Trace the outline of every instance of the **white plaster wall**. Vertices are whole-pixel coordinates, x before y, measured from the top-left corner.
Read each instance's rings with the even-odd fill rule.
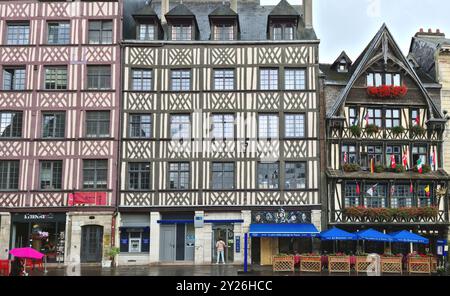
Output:
[[[161,214],[158,212],[152,212],[150,215],[150,248],[149,263],[158,263],[160,258],[160,224],[157,223],[158,220],[161,220]]]
[[[10,213],[0,213],[0,260],[4,260],[8,259],[8,255],[10,243],[10,237],[11,221],[11,217]]]

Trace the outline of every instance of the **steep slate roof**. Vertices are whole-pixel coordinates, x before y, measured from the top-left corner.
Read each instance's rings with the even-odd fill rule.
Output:
[[[258,0],[252,1],[253,0],[238,1],[238,13],[240,28],[240,41],[267,41],[267,24],[269,15],[276,6],[272,6],[260,5]],[[212,0],[208,0],[192,2],[188,0],[184,0],[183,3],[196,17],[200,33],[200,40],[209,41],[210,37],[211,29],[209,17],[210,13],[223,5],[222,1]],[[128,0],[123,2],[124,8],[123,35],[125,40],[134,39],[136,22],[131,15],[146,5],[146,0]],[[299,5],[292,6],[301,18],[296,40],[318,40],[314,29],[306,29],[302,23],[303,11],[303,6]],[[160,1],[153,0],[151,4],[158,15],[160,15],[161,7]],[[178,5],[179,0],[174,0],[169,2],[171,9]]]
[[[139,17],[154,16],[158,16],[158,15],[155,11],[152,6],[148,4],[149,5],[146,5],[141,9],[133,14],[134,17]]]
[[[222,4],[222,5],[218,7],[213,11],[208,15],[210,16],[238,16],[238,14],[228,6],[224,4]]]
[[[185,4],[181,3],[180,3],[172,9],[165,15],[168,16],[191,16],[195,17],[195,15]]]
[[[340,64],[341,60],[344,58],[348,65],[349,63],[350,67],[352,63],[352,60],[350,59],[345,51],[342,51],[342,52],[339,56],[334,62],[331,66],[331,67],[335,67],[336,65]]]
[[[404,69],[411,77],[417,85],[425,97],[429,108],[431,110],[432,118],[442,118],[440,111],[434,103],[430,95],[424,86],[417,74],[411,66],[395,41],[386,24],[383,24],[381,28],[357,60],[352,67],[352,75],[345,88],[343,88],[332,107],[327,113],[327,118],[332,118],[338,111],[345,102],[346,99],[355,82],[364,72],[370,64],[370,60],[378,48],[384,44],[387,45],[391,45],[395,55],[394,57],[387,51],[382,52],[385,58],[389,57],[396,59],[396,63]]]
[[[299,17],[300,15],[298,11],[290,4],[285,0],[281,0],[278,5],[277,4],[269,14],[269,16],[294,16]]]

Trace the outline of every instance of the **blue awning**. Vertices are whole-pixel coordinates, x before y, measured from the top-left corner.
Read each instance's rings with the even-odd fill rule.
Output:
[[[417,234],[409,232],[410,231],[401,231],[399,232],[391,233],[390,235],[394,240],[394,242],[409,243],[428,244],[429,244],[429,239],[423,237]]]
[[[394,240],[392,237],[386,234],[380,232],[373,229],[370,229],[366,230],[355,233],[359,240],[371,241],[388,242],[393,242]]]
[[[249,233],[251,237],[301,237],[315,237],[319,235],[319,232],[316,227],[312,224],[251,224]]]
[[[328,241],[340,241],[357,240],[357,236],[356,235],[334,227],[334,228],[325,231],[320,234],[320,236],[321,240]]]

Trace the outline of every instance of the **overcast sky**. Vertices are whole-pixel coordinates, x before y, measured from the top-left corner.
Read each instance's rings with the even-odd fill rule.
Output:
[[[321,39],[320,62],[333,62],[344,49],[349,54],[350,58],[354,61],[373,37],[385,21],[391,32],[405,54],[407,54],[412,36],[421,28],[427,30],[431,27],[434,31],[438,28],[450,38],[450,1],[446,0],[313,0],[314,16],[314,24],[317,35]],[[262,4],[276,5],[280,0],[261,0]],[[287,0],[292,4],[301,4],[302,0]]]

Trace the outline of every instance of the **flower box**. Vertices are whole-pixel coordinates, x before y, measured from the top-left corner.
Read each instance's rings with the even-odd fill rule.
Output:
[[[382,86],[374,87],[368,87],[367,90],[368,95],[380,98],[400,98],[405,96],[408,92],[408,88],[405,86],[396,86],[380,85]]]
[[[413,273],[416,274],[431,274],[431,258],[429,257],[409,257],[408,260],[408,271],[411,275]]]
[[[295,257],[286,255],[287,256],[281,255],[277,255],[279,256],[273,256],[273,261],[272,259],[273,267],[273,271],[276,272],[294,272],[295,270]]]
[[[349,273],[350,275],[351,269],[351,263],[350,256],[329,256],[328,259],[328,269],[330,274],[333,273]]]
[[[300,256],[300,272],[308,272],[321,273],[322,269],[322,260],[321,256],[308,256],[302,255],[304,256]]]
[[[403,266],[402,257],[390,257],[382,256],[381,259],[381,272],[384,273],[397,273],[402,274],[403,272]]]
[[[357,274],[362,273],[366,273],[369,267],[372,262],[370,259],[369,261],[367,256],[357,256],[356,259],[355,269],[357,273]]]

